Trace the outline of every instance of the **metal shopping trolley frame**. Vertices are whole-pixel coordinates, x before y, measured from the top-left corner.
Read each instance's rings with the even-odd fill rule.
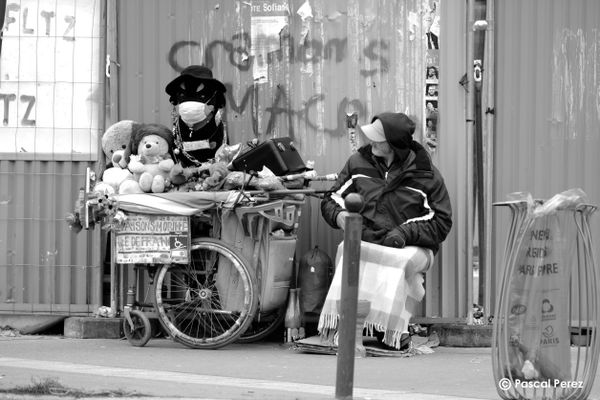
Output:
[[[115,195],[112,199],[122,222],[112,224],[111,247],[111,309],[118,310],[119,284],[116,280],[120,268],[127,264],[134,264],[135,283],[140,282],[140,274],[146,271],[149,278],[149,296],[140,296],[144,288],[134,287],[129,288],[127,303],[122,309],[124,334],[132,345],[143,346],[150,340],[152,328],[149,320],[156,317],[164,330],[172,339],[189,347],[217,349],[235,341],[252,342],[265,337],[278,327],[283,318],[292,273],[298,221],[305,194],[315,193],[311,189],[268,191],[181,192],[149,194]],[[186,226],[190,229],[159,232],[158,238],[147,231],[149,226]],[[160,255],[151,245],[159,242],[163,251]],[[134,228],[141,228],[140,232],[132,232]]]

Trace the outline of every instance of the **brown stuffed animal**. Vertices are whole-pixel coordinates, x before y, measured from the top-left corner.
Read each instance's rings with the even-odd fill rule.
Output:
[[[162,193],[170,186],[169,175],[175,164],[173,155],[174,141],[170,130],[165,126],[158,124],[141,124],[138,129],[134,131],[132,135],[130,148],[132,153],[129,157],[129,163],[128,168],[134,174],[134,178],[138,181],[141,189],[145,192]]]
[[[127,167],[129,157],[125,155],[129,153],[128,147],[130,144],[133,131],[136,130],[139,124],[130,120],[122,120],[110,126],[104,133],[102,137],[102,148],[108,164],[113,164],[100,173],[101,181],[96,184],[94,190],[99,193],[141,193],[138,182],[133,179],[133,175]]]
[[[219,162],[210,165],[208,170],[209,176],[203,181],[202,186],[202,190],[217,190],[221,188],[229,172],[230,172],[227,167],[227,164],[223,162]]]

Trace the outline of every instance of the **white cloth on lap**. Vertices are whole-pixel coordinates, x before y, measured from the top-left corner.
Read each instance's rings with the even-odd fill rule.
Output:
[[[401,249],[382,246],[364,241],[361,244],[359,270],[359,300],[365,300],[370,302],[370,309],[365,321],[365,326],[371,335],[374,329],[385,332],[383,342],[388,345],[400,349],[401,334],[407,332],[410,318],[415,304],[421,301],[425,293],[422,273],[427,271],[434,261],[433,251],[425,248],[410,246]],[[341,295],[341,285],[343,258],[343,241],[338,247],[336,257],[336,270],[320,316],[318,328],[320,335],[327,340],[333,341],[339,318],[339,307]]]

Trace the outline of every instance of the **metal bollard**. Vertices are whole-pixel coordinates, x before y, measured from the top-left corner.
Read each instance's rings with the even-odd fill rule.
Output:
[[[359,266],[362,226],[362,217],[358,213],[364,204],[361,196],[357,194],[349,194],[345,200],[345,207],[351,213],[346,217],[344,237],[344,251],[343,256],[340,316],[338,327],[338,344],[335,399],[352,399],[356,334],[357,304],[358,297]]]

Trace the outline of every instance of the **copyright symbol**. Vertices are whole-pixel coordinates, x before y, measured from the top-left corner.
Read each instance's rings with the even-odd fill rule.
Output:
[[[511,388],[511,381],[507,378],[502,378],[498,383],[499,388],[503,390],[507,390]]]

